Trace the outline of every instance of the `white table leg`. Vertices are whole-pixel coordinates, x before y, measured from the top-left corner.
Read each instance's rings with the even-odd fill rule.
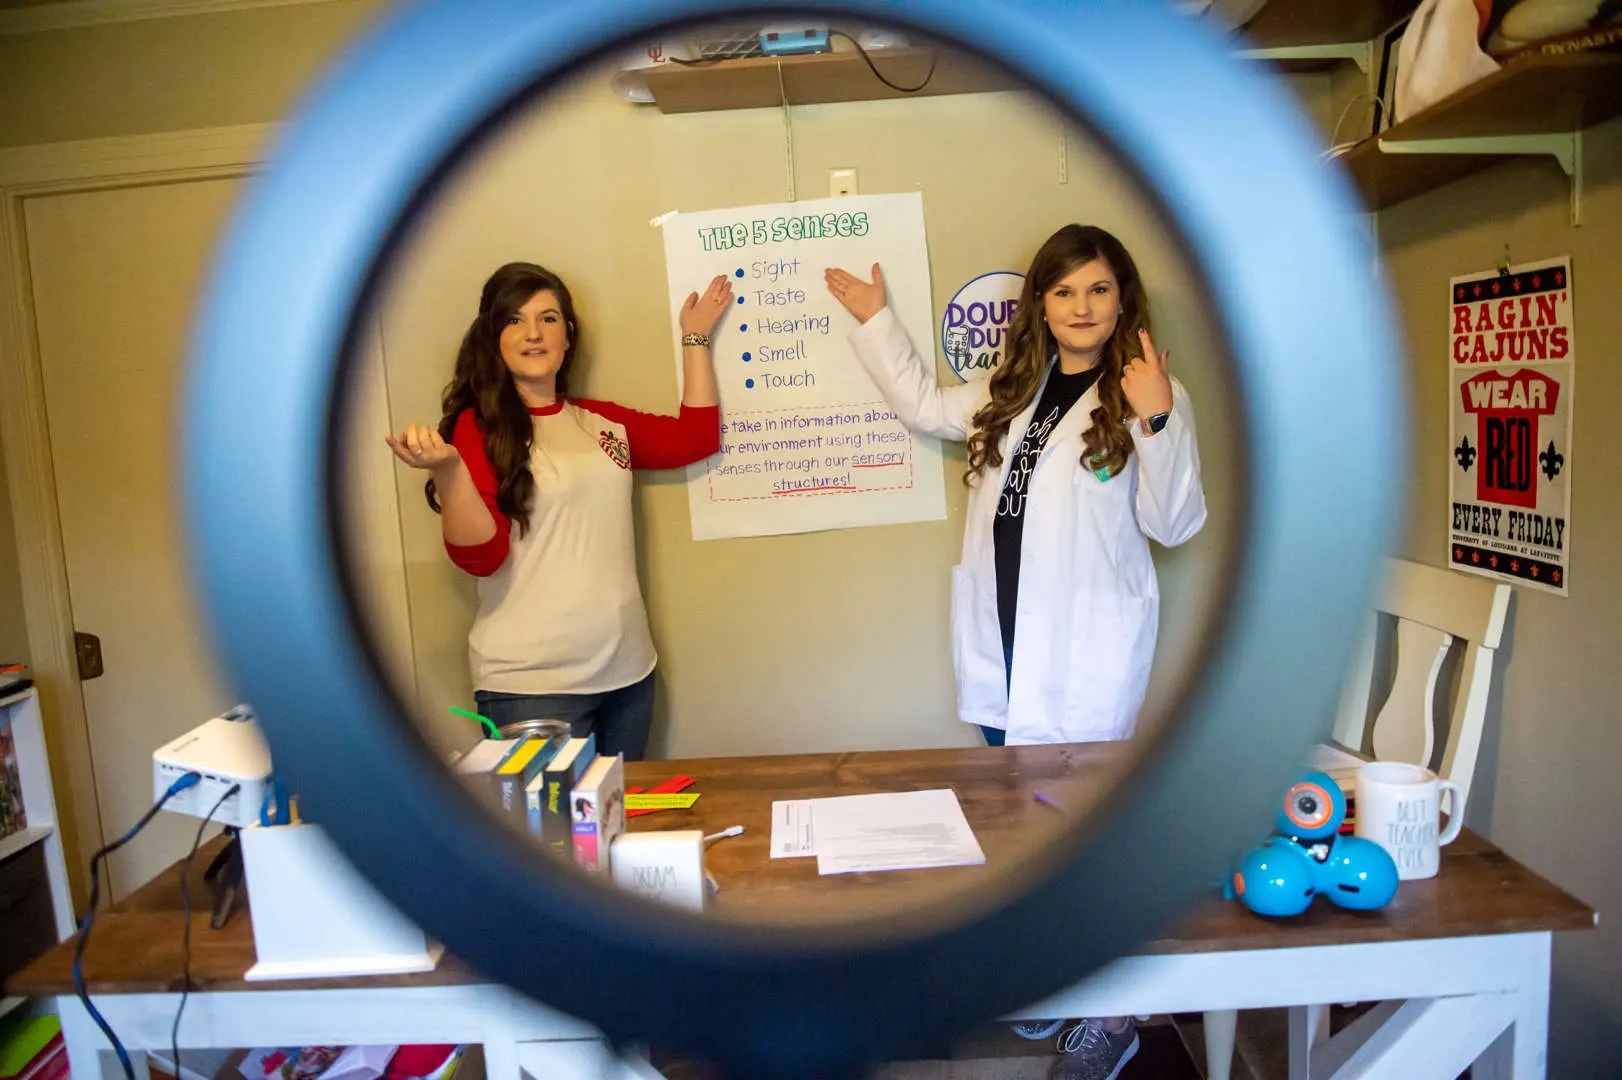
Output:
[[[76,996],[61,996],[55,999],[61,1023],[65,1046],[69,1056],[70,1070],[75,1080],[102,1080],[101,1052],[106,1040]]]
[[[1208,1080],[1230,1080],[1231,1067],[1235,1043],[1238,1010],[1208,1010],[1203,1015],[1203,1032]]]
[[[522,1080],[522,1071],[519,1044],[510,1038],[488,1037],[483,1044],[486,1077],[490,1080]]]
[[[1514,1022],[1493,1043],[1471,1068],[1471,1080],[1545,1080],[1547,1073],[1547,1053],[1552,934],[1528,935],[1524,956],[1518,968],[1526,977],[1515,995]]]
[[[1311,1064],[1312,1050],[1328,1040],[1330,1032],[1330,1007],[1326,1005],[1291,1006],[1288,1011],[1288,1080],[1312,1080]]]

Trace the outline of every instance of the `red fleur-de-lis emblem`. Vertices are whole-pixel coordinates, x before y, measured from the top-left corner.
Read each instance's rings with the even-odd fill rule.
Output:
[[[1564,285],[1564,278],[1563,271],[1557,270],[1555,273],[1555,283],[1558,285]]]
[[[1539,577],[1540,569],[1538,565],[1534,564],[1530,570],[1531,575],[1535,578]]]
[[[1520,564],[1518,560],[1513,560],[1510,565],[1512,571],[1518,573],[1520,568]]]
[[[1480,552],[1473,552],[1471,558],[1474,563],[1479,564],[1480,560]]]
[[[1462,548],[1455,547],[1453,554],[1455,561],[1461,561],[1463,558],[1463,553]]]
[[[1512,283],[1513,290],[1517,292],[1521,290],[1521,281],[1519,277],[1516,277]]]
[[[1500,292],[1500,285],[1498,282],[1494,282],[1492,289],[1493,294],[1496,295]]]
[[[1457,289],[1456,294],[1456,299],[1463,301],[1464,297],[1464,290],[1462,286]]]
[[[1560,584],[1561,572],[1558,568],[1551,570],[1551,581],[1555,584]]]
[[[1534,275],[1532,282],[1535,288],[1541,286],[1541,275]]]
[[[1478,284],[1474,286],[1473,293],[1476,297],[1481,295],[1481,286]]]
[[[631,456],[627,441],[616,433],[611,431],[601,431],[598,443],[610,459],[621,468],[629,470],[631,466]]]
[[[1489,561],[1492,567],[1497,568],[1499,560],[1497,555],[1491,556]]]

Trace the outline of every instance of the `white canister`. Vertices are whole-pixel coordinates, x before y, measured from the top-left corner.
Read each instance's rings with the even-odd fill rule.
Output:
[[[1377,842],[1389,852],[1396,864],[1400,881],[1433,878],[1439,870],[1439,849],[1457,838],[1463,825],[1464,799],[1458,787],[1423,766],[1396,762],[1372,762],[1361,767],[1356,777],[1355,835]],[[1440,830],[1441,797],[1450,793],[1449,820],[1445,833]]]

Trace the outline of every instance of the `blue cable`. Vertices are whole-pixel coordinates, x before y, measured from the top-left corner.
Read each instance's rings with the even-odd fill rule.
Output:
[[[90,859],[90,888],[87,910],[79,925],[72,972],[75,991],[88,1013],[110,1042],[120,1062],[127,1080],[135,1080],[134,1070],[127,1052],[105,1019],[90,1000],[82,975],[82,964],[99,897],[99,866],[106,857],[126,844],[140,832],[170,799],[200,782],[202,775],[194,771],[177,778],[164,793],[124,836],[98,850]]]

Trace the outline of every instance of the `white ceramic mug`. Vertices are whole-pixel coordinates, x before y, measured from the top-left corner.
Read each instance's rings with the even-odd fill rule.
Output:
[[[1361,767],[1356,777],[1355,835],[1377,842],[1392,855],[1401,881],[1435,877],[1439,868],[1439,848],[1456,840],[1463,826],[1464,800],[1458,787],[1422,766],[1396,762],[1372,762]],[[1451,793],[1447,831],[1440,832],[1441,795]]]

